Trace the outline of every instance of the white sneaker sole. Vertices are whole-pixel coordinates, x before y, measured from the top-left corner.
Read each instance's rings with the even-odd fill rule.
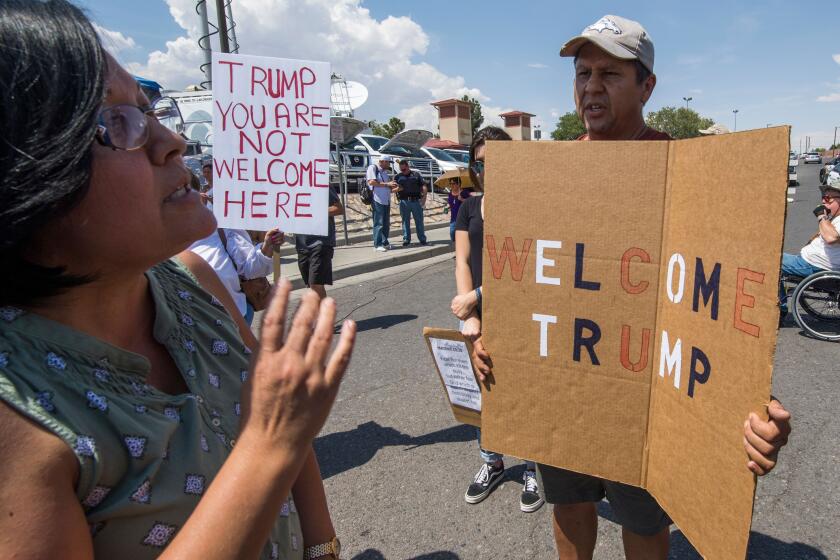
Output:
[[[467,503],[472,504],[476,504],[482,501],[487,498],[492,491],[497,485],[501,483],[504,478],[504,473],[492,481],[485,491],[480,494],[476,496],[469,496],[466,492],[464,498]]]
[[[530,505],[523,504],[520,500],[520,507],[521,511],[527,513],[531,513],[536,511],[540,509],[545,503],[542,498],[537,502]]]

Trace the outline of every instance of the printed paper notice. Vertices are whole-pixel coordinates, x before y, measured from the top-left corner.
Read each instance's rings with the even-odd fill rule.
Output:
[[[448,394],[451,404],[481,412],[481,392],[474,375],[468,349],[464,342],[443,339],[429,338],[433,354]]]

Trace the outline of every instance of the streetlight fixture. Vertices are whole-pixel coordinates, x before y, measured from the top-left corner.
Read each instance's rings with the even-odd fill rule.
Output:
[[[834,150],[836,150],[835,146],[837,145],[837,131],[840,127],[836,126],[834,128],[834,141],[832,145],[832,155],[836,155],[835,154]]]
[[[686,105],[686,109],[688,109],[689,103],[689,102],[693,100],[693,97],[684,97],[682,99],[685,101]]]
[[[734,132],[737,132],[737,114],[739,111],[738,109],[734,109],[733,111],[734,119]]]

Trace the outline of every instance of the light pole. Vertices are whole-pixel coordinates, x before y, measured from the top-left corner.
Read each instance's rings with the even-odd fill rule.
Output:
[[[737,114],[739,111],[738,109],[734,109],[733,111],[734,119],[734,132],[737,132]]]
[[[689,102],[693,100],[693,97],[684,97],[682,99],[685,101],[686,105],[686,109],[688,109],[689,103]]]
[[[832,155],[835,155],[836,146],[837,142],[837,131],[840,127],[836,126],[834,128],[834,140],[832,146]]]

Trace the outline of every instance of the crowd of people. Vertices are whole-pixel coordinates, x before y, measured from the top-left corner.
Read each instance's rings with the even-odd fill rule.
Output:
[[[257,247],[239,230],[218,230],[211,211],[212,191],[200,196],[183,164],[184,140],[160,124],[135,80],[103,48],[88,17],[66,0],[5,0],[0,17],[0,139],[0,161],[6,173],[0,179],[0,299],[0,494],[7,515],[0,516],[0,541],[0,558],[339,558],[340,550],[312,442],[329,414],[355,344],[356,324],[345,321],[333,346],[336,306],[323,287],[330,284],[335,231],[333,217],[345,211],[333,193],[330,203],[330,230],[326,237],[296,236],[299,267],[308,286],[289,328],[285,328],[291,283],[280,280],[263,316],[259,342],[249,328],[252,311],[241,283],[266,271],[282,232],[268,232]],[[655,86],[653,42],[639,23],[608,15],[565,44],[560,55],[575,59],[574,100],[587,132],[579,140],[665,140],[669,136],[646,126],[641,113]],[[592,558],[597,534],[596,501],[608,498],[621,528],[629,559],[667,558],[670,518],[645,490],[527,461],[519,507],[529,513],[550,502],[557,550],[561,559]],[[450,307],[475,347],[474,361],[480,376],[489,375],[492,361],[480,338],[484,196],[470,196],[457,182],[451,195],[457,293]],[[387,251],[391,194],[399,195],[404,245],[411,242],[410,219],[423,245],[422,203],[428,186],[405,165],[391,178],[389,157],[369,170],[376,251]],[[774,399],[766,422],[753,414],[744,422],[745,468],[761,476],[771,471],[790,431],[790,414]],[[464,494],[469,504],[485,500],[504,473],[503,457],[480,447],[483,464]],[[801,256],[810,264],[817,249],[836,264],[839,188],[829,188],[819,227],[823,245]],[[476,195],[483,190],[485,141],[509,139],[502,130],[488,126],[477,134],[470,149],[470,181]]]

